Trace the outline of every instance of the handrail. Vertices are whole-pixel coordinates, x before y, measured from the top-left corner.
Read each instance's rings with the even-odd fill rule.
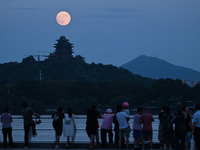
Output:
[[[41,115],[40,120],[41,118],[42,123],[36,126],[36,127],[38,134],[39,135],[33,138],[32,139],[33,142],[53,142],[55,139],[55,133],[52,124],[53,119],[52,119],[50,115]],[[85,143],[89,142],[89,139],[87,135],[85,130],[86,124],[86,115],[75,115],[75,120],[77,128],[76,137],[76,138],[75,142],[80,143]],[[22,142],[24,141],[24,134],[23,121],[23,117],[20,115],[13,115],[13,121],[12,125],[13,133],[13,141]],[[159,142],[157,136],[158,138],[158,129],[159,123],[158,116],[154,116],[155,122],[153,122],[153,141],[158,143]],[[133,120],[133,116],[131,114],[130,117],[129,123],[132,129]],[[102,118],[98,118],[100,126],[101,125],[103,120]],[[66,141],[66,138],[62,136],[61,137],[61,142],[64,141]],[[1,131],[0,135],[0,141],[1,143],[3,139],[1,137],[3,137]],[[131,133],[130,135],[130,141],[134,142],[133,141],[133,137]],[[100,127],[99,129],[99,140],[100,138]],[[0,129],[2,125],[0,122]]]

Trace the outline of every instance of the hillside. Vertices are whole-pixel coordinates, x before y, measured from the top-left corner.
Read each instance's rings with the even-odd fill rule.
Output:
[[[163,78],[180,79],[188,80],[192,81],[196,80],[200,80],[200,72],[187,68],[174,65],[165,61],[155,57],[150,57],[143,55],[142,55],[121,66],[122,67],[129,70],[130,71],[134,74],[136,74],[140,75],[144,77],[147,77],[155,79]]]
[[[140,77],[142,76],[135,75],[133,74],[129,71],[123,68],[119,68],[115,66],[111,65],[96,64],[94,63],[89,64],[81,60],[75,59],[66,60],[62,59],[48,60],[48,59],[44,61],[36,61],[31,55],[30,57],[24,58],[22,62],[22,63],[13,62],[2,64],[0,64],[0,81],[1,85],[0,86],[5,85],[10,85],[15,84],[21,81],[28,80],[40,80],[40,75],[42,81],[55,80],[71,80],[91,82],[101,81],[120,80],[118,79],[127,80],[134,80],[143,83],[147,86],[151,85],[152,81],[151,79]]]

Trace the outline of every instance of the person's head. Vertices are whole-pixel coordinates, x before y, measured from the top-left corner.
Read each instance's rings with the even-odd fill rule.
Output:
[[[177,109],[182,109],[182,104],[181,103],[177,103]]]
[[[186,107],[187,106],[182,106],[182,111],[185,111]]]
[[[189,108],[187,107],[186,106],[185,111],[188,115],[190,112]]]
[[[91,108],[92,111],[95,111],[96,109],[95,105],[92,105]]]
[[[164,113],[166,111],[166,107],[168,106],[164,105],[163,104],[162,109]]]
[[[124,109],[128,109],[129,107],[129,103],[128,102],[124,102],[123,105],[123,106]]]
[[[117,112],[123,111],[122,110],[122,106],[118,105],[116,106]]]
[[[28,103],[27,102],[23,102],[22,105],[23,108],[27,108],[28,107]]]
[[[137,112],[138,114],[142,114],[142,108],[140,106],[138,109],[137,107]]]
[[[68,114],[71,119],[71,117],[73,112],[72,108],[68,108],[67,111]]]
[[[57,111],[58,113],[62,113],[63,112],[63,108],[59,106],[57,109]]]
[[[183,111],[187,114],[189,114],[189,108],[185,106],[183,106],[182,108],[182,112]]]
[[[5,113],[8,113],[9,112],[9,108],[7,107],[5,107],[4,110]]]
[[[145,112],[149,113],[150,112],[150,108],[149,107],[145,107]]]
[[[168,113],[170,112],[170,107],[168,106],[165,107],[165,112]]]
[[[182,117],[183,115],[183,114],[182,110],[178,110],[177,113],[176,117],[177,116],[178,117]]]
[[[106,113],[112,114],[112,109],[110,108],[109,107],[106,111]]]
[[[200,104],[195,104],[195,108],[196,110],[200,110]]]

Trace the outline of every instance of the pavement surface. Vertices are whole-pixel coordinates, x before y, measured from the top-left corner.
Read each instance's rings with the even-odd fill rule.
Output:
[[[55,149],[55,147],[54,143],[30,143],[29,148],[26,149],[31,150],[46,150]],[[79,150],[87,150],[91,149],[89,147],[89,143],[75,143],[70,145],[70,149]],[[8,146],[7,148],[3,148],[3,143],[0,143],[0,149],[10,150],[17,149],[15,150],[20,150],[25,149],[24,147],[24,143],[14,143],[14,144],[12,148]],[[101,144],[97,144],[97,146],[93,149],[96,150],[104,150],[109,149],[113,150],[115,149],[117,150],[118,148],[118,146],[114,144],[109,144],[106,148],[102,149]],[[64,149],[62,150],[66,149],[65,147],[65,143],[60,143],[60,148],[58,149]],[[158,150],[160,146],[159,144],[154,144],[153,147],[153,149]],[[132,149],[133,150],[133,146],[131,143],[129,147],[130,150]],[[125,147],[121,148],[123,149],[124,148],[125,150]]]

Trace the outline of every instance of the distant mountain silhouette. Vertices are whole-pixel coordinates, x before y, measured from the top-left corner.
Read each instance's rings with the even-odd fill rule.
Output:
[[[125,64],[120,67],[122,67],[130,71],[134,74],[136,74],[140,75],[144,77],[147,77],[155,79],[163,78],[180,79],[188,80],[192,81],[196,80],[200,80],[200,72],[188,68],[177,66],[176,66],[161,59],[154,57],[150,57],[143,55],[140,56]]]

